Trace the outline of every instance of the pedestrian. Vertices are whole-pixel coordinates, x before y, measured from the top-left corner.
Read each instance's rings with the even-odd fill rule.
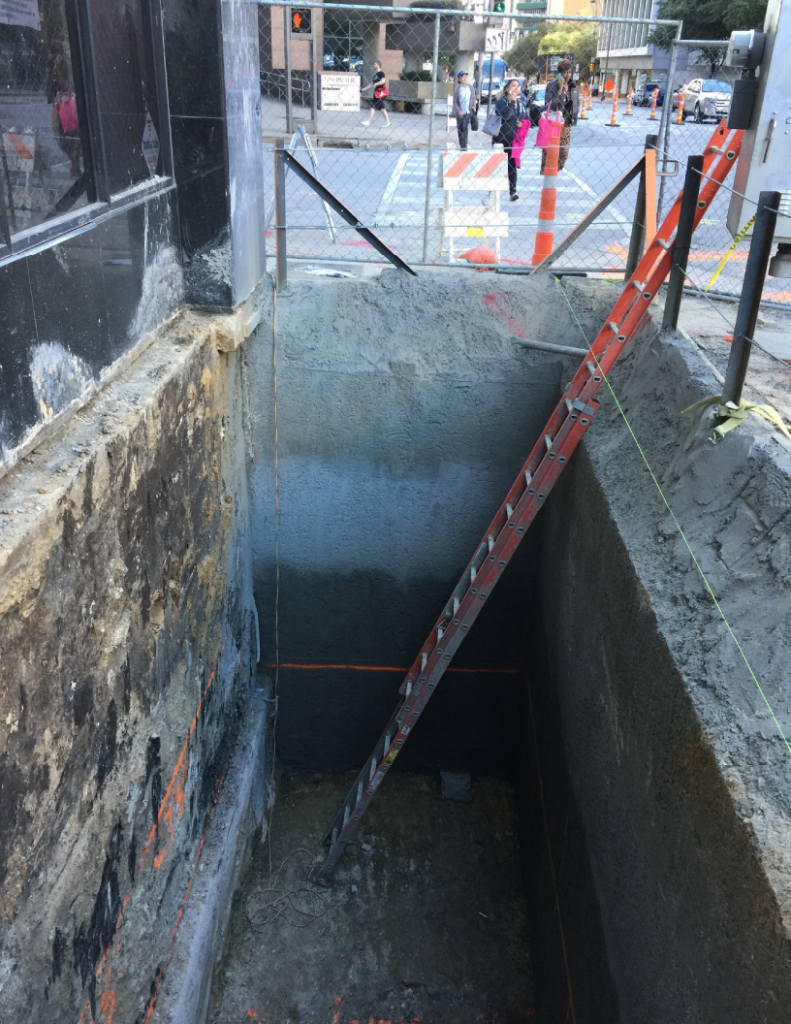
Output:
[[[571,129],[576,117],[578,97],[577,85],[572,78],[573,65],[569,59],[563,58],[558,62],[556,78],[546,86],[545,101],[547,111],[560,112],[563,118],[563,126],[559,141],[558,170],[563,170],[569,153]],[[545,167],[548,151],[544,149],[542,155],[542,174]]]
[[[381,111],[385,122],[385,127],[391,128],[392,126],[385,105],[385,97],[389,94],[385,82],[385,74],[382,69],[382,65],[380,61],[374,61],[373,66],[374,72],[372,81],[360,91],[365,91],[369,89],[373,89],[373,96],[371,112],[369,119],[361,122],[362,125],[366,127],[370,126],[375,117],[376,111]]]
[[[471,126],[474,131],[478,130],[477,118],[478,102],[475,83],[469,83],[467,70],[458,71],[457,81],[453,95],[453,112],[457,122],[457,130],[460,149],[463,151],[468,149],[468,134]]]
[[[528,117],[527,108],[522,98],[518,79],[513,78],[506,81],[504,88],[493,109],[496,114],[501,118],[501,125],[498,135],[494,137],[493,143],[502,143],[507,156],[508,175],[510,199],[514,201],[519,199],[517,192],[517,162],[512,152],[512,148],[518,129],[522,128],[524,122]]]

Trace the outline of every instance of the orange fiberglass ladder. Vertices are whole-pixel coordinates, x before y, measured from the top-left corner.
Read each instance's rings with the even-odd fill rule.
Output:
[[[671,269],[674,243],[681,205],[680,193],[663,223],[560,400],[518,476],[484,536],[400,688],[400,702],[333,823],[327,838],[329,849],[321,871],[327,874],[333,869],[384,778],[410,734],[448,665],[575,449],[600,406],[595,395],[620,356]],[[739,155],[742,131],[729,132],[723,120],[705,150],[702,183],[694,219],[696,228]]]

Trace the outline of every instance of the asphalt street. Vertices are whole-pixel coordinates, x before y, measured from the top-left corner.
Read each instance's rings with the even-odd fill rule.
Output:
[[[427,183],[429,211],[426,256],[429,263],[449,263],[447,243],[440,251],[440,226],[446,196],[438,181],[443,152],[459,152],[454,123],[446,131],[446,118],[435,117],[430,173],[428,167],[428,117],[391,113],[394,128],[360,128],[352,149],[329,146],[327,131],[337,130],[347,140],[351,131],[350,118],[325,127],[324,144],[315,150],[320,180],[387,244],[408,262],[423,262]],[[629,119],[620,105],[616,127],[608,126],[612,105],[594,103],[594,110],[573,128],[569,160],[558,178],[555,235],[558,242],[642,154],[646,135],[658,131],[659,119],[650,121],[648,108],[635,108]],[[358,234],[335,215],[336,239],[328,232],[325,210],[307,186],[291,174],[287,180],[288,251],[293,256],[341,259],[377,259],[377,255]],[[602,271],[623,268],[628,250],[637,190],[636,180],[611,204],[559,261],[559,266]],[[501,193],[501,208],[508,213],[508,237],[501,240],[501,260],[517,265],[531,263],[541,191],[540,150],[533,148],[535,129],[529,135],[518,180],[519,202],[509,203],[507,193]],[[688,274],[699,287],[705,287],[732,240],[725,223],[731,194],[723,189],[694,236]],[[682,186],[687,156],[702,152],[717,126],[712,122],[701,126],[689,120],[682,124],[671,123],[669,157],[678,162],[678,174],[665,178],[665,212]],[[746,240],[738,247],[715,284],[718,291],[738,294],[748,247]],[[487,206],[489,193],[456,192],[454,206]],[[481,132],[470,134],[470,148],[491,152],[490,138]],[[483,244],[495,244],[475,237],[456,240],[457,252]],[[307,151],[300,147],[296,153],[307,168],[313,170]],[[273,223],[269,224],[269,243],[274,250]],[[771,280],[766,284],[769,291],[783,288]],[[420,141],[419,125],[424,128],[424,141]]]

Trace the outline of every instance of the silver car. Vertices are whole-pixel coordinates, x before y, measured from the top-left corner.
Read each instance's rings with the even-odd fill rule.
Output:
[[[700,123],[709,118],[720,119],[728,114],[730,107],[732,92],[732,84],[724,80],[710,79],[697,79],[690,82],[685,88],[683,109],[684,116],[693,115],[696,122]]]

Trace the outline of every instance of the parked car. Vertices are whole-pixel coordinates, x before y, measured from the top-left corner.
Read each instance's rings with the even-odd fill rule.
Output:
[[[546,85],[533,84],[528,89],[525,97],[531,123],[533,127],[537,127],[539,120],[545,109],[545,103]]]
[[[658,88],[658,93],[657,106],[662,106],[664,101],[665,91],[663,84],[655,82],[646,82],[642,85],[637,87],[633,96],[633,104],[640,106],[648,106],[652,103],[653,91]]]
[[[692,81],[685,87],[683,111],[684,117],[692,115],[697,123],[701,123],[708,118],[720,119],[729,113],[732,94],[732,88],[731,83],[724,80],[710,79],[697,79]],[[681,97],[674,93],[674,110],[679,104]]]

